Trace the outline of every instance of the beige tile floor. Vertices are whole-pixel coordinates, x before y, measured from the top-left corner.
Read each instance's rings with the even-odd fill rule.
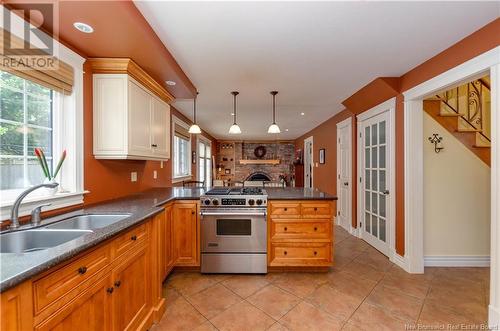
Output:
[[[407,330],[411,327],[444,327],[445,331],[448,325],[479,325],[486,322],[489,281],[489,268],[427,268],[423,275],[411,275],[394,265],[384,256],[363,241],[351,236],[338,226],[336,230],[335,265],[328,273],[272,273],[265,275],[202,275],[198,273],[173,273],[167,280],[164,288],[167,301],[167,309],[160,322],[152,328],[153,331],[174,330],[307,330]]]

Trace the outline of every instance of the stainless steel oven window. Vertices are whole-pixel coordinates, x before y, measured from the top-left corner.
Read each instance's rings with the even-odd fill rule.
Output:
[[[234,219],[224,218],[222,219],[217,219],[216,228],[216,232],[218,236],[252,236],[252,219]]]

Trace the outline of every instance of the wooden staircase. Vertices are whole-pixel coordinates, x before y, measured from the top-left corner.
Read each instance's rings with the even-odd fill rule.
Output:
[[[432,100],[424,100],[423,107],[424,111],[430,115],[434,119],[484,162],[491,167],[491,147],[489,138],[482,133],[482,130],[475,128],[472,124],[467,127],[463,122],[469,123],[464,117],[464,116],[457,112],[443,112],[443,101],[438,99],[434,99]]]

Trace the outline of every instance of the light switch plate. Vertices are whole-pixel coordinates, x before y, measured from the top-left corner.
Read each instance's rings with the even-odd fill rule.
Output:
[[[137,172],[131,172],[131,182],[136,182],[137,180]]]
[[[163,161],[160,161],[160,167],[162,170],[164,166]]]
[[[156,179],[157,179],[158,175],[157,177],[157,172],[155,169],[153,172],[153,178]]]

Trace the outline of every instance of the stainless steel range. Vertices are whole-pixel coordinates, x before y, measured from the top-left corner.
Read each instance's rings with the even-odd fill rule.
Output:
[[[241,188],[222,188],[214,188],[201,197],[201,273],[267,273],[267,225],[266,221],[267,201],[267,194],[265,190],[253,187]]]

